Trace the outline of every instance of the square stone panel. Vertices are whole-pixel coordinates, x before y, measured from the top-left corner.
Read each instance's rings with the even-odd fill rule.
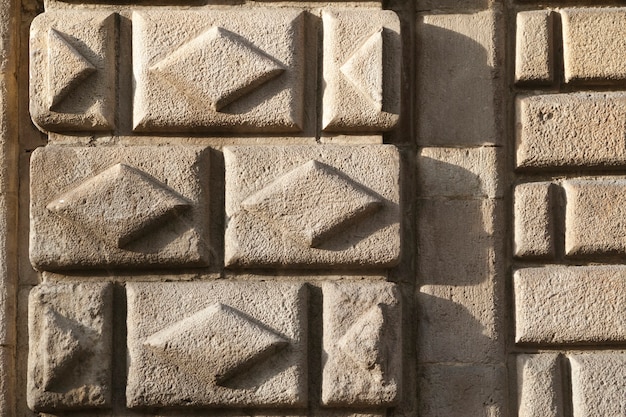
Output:
[[[227,224],[225,240],[225,265],[233,267],[391,267],[398,261],[400,251],[399,155],[394,146],[387,145],[342,146],[337,145],[299,146],[229,147],[224,150],[226,173],[226,206]]]
[[[299,9],[267,9],[259,8],[251,10],[172,11],[154,10],[138,11],[133,14],[133,71],[135,82],[133,119],[135,132],[187,132],[210,131],[247,132],[297,132],[302,129],[304,88],[304,13]]]
[[[31,160],[31,206],[30,257],[32,265],[39,270],[107,268],[206,266],[209,258],[208,220],[209,148],[193,146],[69,148],[48,146],[34,151]]]
[[[127,283],[129,368],[126,395],[128,407],[231,407],[252,406],[275,407],[305,407],[307,403],[307,355],[306,286],[301,283],[212,281],[207,282],[149,283]]]

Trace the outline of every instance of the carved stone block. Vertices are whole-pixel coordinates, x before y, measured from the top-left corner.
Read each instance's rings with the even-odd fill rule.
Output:
[[[337,267],[390,266],[396,263],[400,250],[399,155],[394,147],[384,145],[356,146],[316,145],[316,146],[229,147],[224,150],[226,170],[226,212],[227,218],[225,260],[226,266],[241,267],[315,267],[332,266]]]
[[[163,132],[167,131],[296,132],[302,130],[304,86],[304,17],[301,10],[254,10],[171,11],[150,10],[133,13],[133,71],[135,82],[133,119],[135,131]]]
[[[32,290],[29,299],[29,349],[27,390],[29,407],[35,411],[49,411],[109,407],[111,402],[112,322],[112,285],[107,283],[42,284]]]
[[[516,185],[514,192],[514,254],[518,257],[553,257],[555,253],[555,230],[552,196],[555,186],[550,182],[533,182]]]
[[[536,10],[517,13],[515,73],[515,83],[550,84],[554,79],[554,42],[553,38],[554,12],[547,10]]]
[[[43,131],[105,131],[113,129],[116,103],[116,65],[117,23],[115,14],[108,12],[74,11],[65,10],[45,13],[36,17],[31,26],[30,43],[30,110],[33,121]]]
[[[31,213],[30,258],[34,267],[41,270],[117,267],[123,268],[134,267],[198,266],[208,263],[208,170],[209,150],[203,147],[157,147],[74,148],[56,147],[39,148],[33,153],[31,161]]]
[[[517,377],[518,411],[518,417],[561,417],[565,415],[563,407],[563,398],[564,394],[560,361],[560,355],[556,353],[547,353],[543,354],[521,354],[517,356]]]
[[[306,287],[299,283],[214,281],[187,283],[128,283],[128,344],[130,363],[126,395],[128,407],[228,407],[232,406],[305,407],[307,398],[306,313]]]

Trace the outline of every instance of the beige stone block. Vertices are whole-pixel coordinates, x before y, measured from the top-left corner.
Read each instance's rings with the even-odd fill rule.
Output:
[[[30,259],[34,267],[39,270],[148,267],[155,268],[206,265],[209,260],[208,214],[209,148],[196,146],[122,147],[74,148],[49,146],[35,150],[31,159],[31,204]]]
[[[492,10],[475,13],[422,15],[418,17],[416,45],[416,118],[418,143],[422,145],[445,146],[495,144],[501,143],[500,127],[501,61],[500,40],[501,28],[499,11]]]
[[[561,364],[560,355],[556,353],[547,353],[543,354],[521,354],[517,356],[517,383],[518,417],[564,417],[563,404],[564,387],[562,385]]]
[[[600,344],[625,342],[626,335],[626,268],[622,266],[550,266],[535,268],[526,268],[517,270],[514,275],[515,317],[516,326],[515,339],[517,343],[542,344]]]
[[[567,355],[570,360],[572,383],[573,417],[592,417],[621,416],[626,415],[626,397],[623,390],[626,385],[626,352],[619,351],[598,353],[579,353]]]
[[[396,147],[386,145],[343,146],[339,145],[302,146],[228,147],[224,150],[226,174],[226,202],[225,265],[233,267],[383,267],[392,266],[397,262],[400,252],[399,157]]]
[[[128,344],[129,364],[126,400],[128,407],[231,407],[237,406],[305,407],[307,403],[307,350],[306,284],[286,282],[253,282],[214,281],[210,282],[148,283],[127,283],[128,315]]]
[[[66,283],[62,284],[42,284],[32,290],[29,297],[29,347],[27,388],[28,392],[28,406],[35,411],[51,411],[107,407],[111,406],[112,324],[113,305],[112,300],[113,296],[112,285],[105,283]]]
[[[626,18],[626,8],[568,8],[560,10],[563,32],[563,51],[565,82],[595,82],[624,80],[626,76],[626,62],[621,58],[626,52],[626,27],[623,23]]]
[[[555,257],[555,231],[553,207],[553,194],[555,185],[549,182],[531,182],[517,185],[514,190],[514,254],[518,257]]]
[[[563,184],[566,194],[565,229],[565,251],[567,256],[599,255],[606,254],[622,254],[626,252],[626,177],[601,177],[599,178],[579,178],[567,180]]]
[[[16,377],[16,356],[15,347],[3,346],[0,349],[0,416],[7,417],[14,415],[14,411],[16,400],[16,391],[15,387]]]
[[[108,131],[113,129],[115,124],[116,92],[116,72],[117,16],[109,12],[58,10],[40,15],[32,22],[30,36],[30,113],[35,124],[44,131]]]
[[[550,84],[554,81],[554,46],[553,35],[554,15],[552,11],[546,10],[538,10],[536,11],[526,11],[518,13],[516,19],[516,44],[515,77],[516,83]]]
[[[386,131],[394,127],[399,119],[401,103],[401,71],[402,55],[399,17],[391,10],[329,9],[322,13],[324,39],[323,62],[323,130],[328,131],[350,132],[359,131]]]
[[[347,407],[388,406],[395,405],[400,398],[401,392],[402,347],[400,294],[395,284],[385,282],[377,283],[368,283],[361,281],[336,283],[324,283],[322,287],[323,293],[323,304],[322,403],[327,406]]]
[[[304,16],[301,10],[256,8],[244,10],[214,10],[206,11],[142,10],[133,13],[133,74],[135,79],[133,117],[134,130],[142,132],[188,132],[211,131],[246,132],[297,132],[302,130],[304,86]]]
[[[626,165],[626,92],[582,92],[576,93],[542,95],[521,97],[516,100],[516,125],[517,159],[516,163],[518,168],[535,169],[558,167],[576,167],[621,166]]]

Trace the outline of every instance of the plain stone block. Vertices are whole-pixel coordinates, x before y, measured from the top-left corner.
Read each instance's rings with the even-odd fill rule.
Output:
[[[400,34],[400,20],[393,11],[385,10],[329,9],[322,13],[324,39],[323,62],[323,130],[337,132],[386,131],[394,127],[399,119],[401,103],[401,72],[402,54]]]
[[[225,235],[225,265],[231,267],[296,267],[300,268],[339,267],[388,267],[397,263],[400,251],[399,153],[394,146],[384,145],[342,146],[338,145],[293,146],[254,146],[228,147],[224,149],[225,165],[225,188],[227,225]]]
[[[515,79],[516,83],[550,84],[554,81],[554,50],[553,37],[554,13],[548,10],[518,12],[516,19],[516,40]]]
[[[108,131],[113,130],[116,104],[116,74],[117,16],[111,12],[59,10],[45,13],[36,17],[31,26],[30,39],[30,113],[34,123],[43,131]]]
[[[516,104],[516,125],[517,167],[525,169],[543,169],[557,167],[580,167],[621,166],[626,165],[626,92],[580,92],[574,93],[528,96],[518,98]]]
[[[579,353],[567,355],[570,361],[572,382],[573,417],[595,417],[618,416],[626,415],[626,397],[623,392],[626,385],[626,352],[619,351],[599,353]]]
[[[148,267],[156,268],[206,265],[209,257],[208,214],[209,148],[196,146],[114,147],[89,147],[77,148],[48,146],[34,151],[31,160],[31,202],[30,257],[32,265],[39,270]]]
[[[560,10],[563,30],[563,49],[565,82],[597,82],[623,80],[626,78],[626,63],[622,57],[626,52],[626,27],[623,23],[626,18],[626,8],[568,8]]]
[[[48,284],[44,283],[33,289],[29,297],[29,346],[27,386],[29,407],[35,411],[51,411],[109,407],[111,403],[111,386],[113,298],[112,284],[106,283],[62,283]]]
[[[211,131],[246,132],[297,132],[302,130],[304,86],[304,16],[301,10],[256,8],[244,10],[177,11],[171,10],[147,10],[133,12],[133,74],[135,78],[133,116],[134,131],[142,132],[188,132]]]
[[[514,254],[518,257],[555,257],[555,231],[553,207],[553,193],[555,185],[550,182],[531,182],[517,185],[514,190]]]
[[[129,364],[126,400],[128,407],[231,407],[240,406],[287,407],[305,407],[307,403],[307,298],[305,284],[288,282],[253,282],[214,281],[210,282],[146,283],[127,283],[128,316],[127,335]]]
[[[366,283],[358,280],[357,282],[328,283],[322,284],[323,296],[323,306],[322,403],[327,406],[344,407],[381,407],[395,405],[400,398],[401,393],[402,355],[402,346],[400,293],[394,283]]]
[[[562,380],[560,355],[556,353],[546,353],[542,354],[521,354],[517,356],[517,381],[518,417],[563,417],[563,398],[564,394]]]
[[[541,345],[590,344],[624,343],[626,337],[626,266],[548,266],[544,267],[518,269],[514,274],[515,320],[515,339],[517,343]]]

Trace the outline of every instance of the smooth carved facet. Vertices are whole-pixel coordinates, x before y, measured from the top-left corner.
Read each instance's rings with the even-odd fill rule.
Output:
[[[150,336],[144,343],[166,359],[207,381],[223,384],[234,376],[269,357],[288,344],[288,340],[253,320],[234,308],[216,302],[205,309]]]
[[[310,247],[316,247],[333,235],[355,222],[379,209],[383,202],[334,169],[316,160],[312,160],[289,172],[246,199],[241,204],[243,209],[267,219],[275,225],[277,229],[289,234],[292,238]]]
[[[383,91],[383,29],[380,28],[366,40],[364,44],[341,66],[340,70],[354,85],[373,105],[378,111],[382,111]]]
[[[120,248],[140,237],[190,206],[190,202],[176,192],[140,170],[124,164],[116,164],[56,198],[46,206],[48,210],[86,229],[109,244]]]
[[[175,86],[183,94],[192,98],[202,107],[209,105],[215,111],[219,111],[224,107],[282,73],[284,69],[282,65],[233,33],[219,27],[213,27],[208,30],[150,68],[151,72],[159,75]]]
[[[90,75],[96,72],[96,67],[90,62],[67,41],[62,34],[54,29],[50,29],[48,35],[48,86],[49,108],[51,110],[65,99],[68,94],[73,90]]]
[[[356,363],[367,369],[371,369],[378,365],[380,366],[381,360],[384,355],[381,351],[382,335],[384,323],[384,317],[383,312],[380,306],[376,305],[364,313],[347,331],[340,339],[337,343],[338,349],[351,358]]]

